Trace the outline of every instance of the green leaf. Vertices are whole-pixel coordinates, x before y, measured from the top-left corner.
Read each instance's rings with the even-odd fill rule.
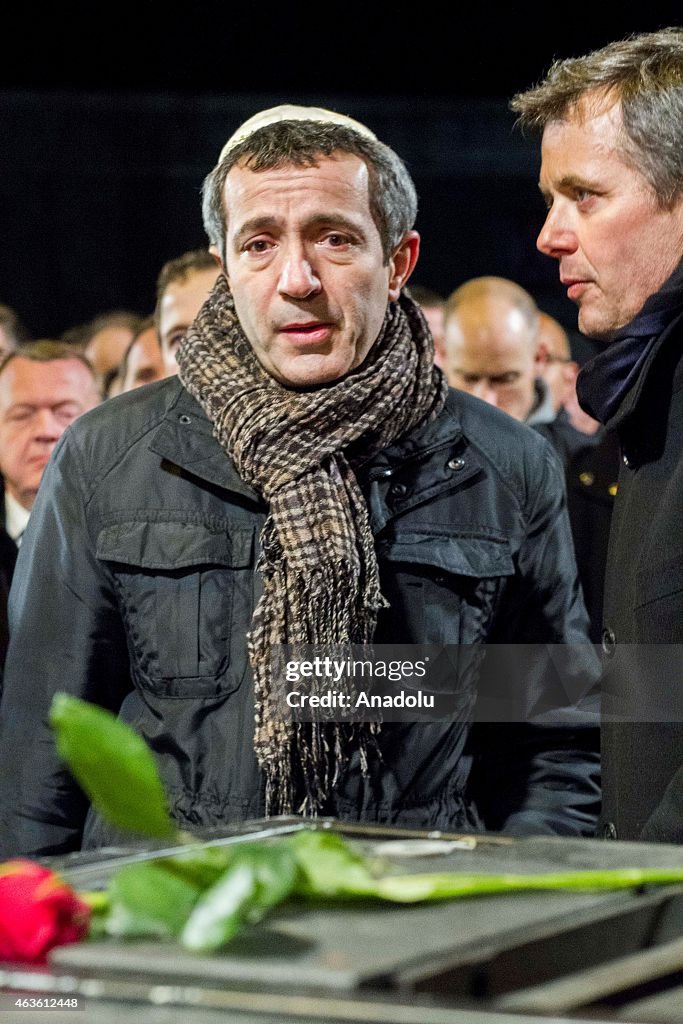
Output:
[[[207,890],[197,904],[186,923],[180,937],[181,944],[191,950],[204,952],[217,949],[226,944],[239,930],[245,919],[248,905],[254,898],[256,890],[256,882],[253,864],[242,861],[233,864],[214,886]]]
[[[289,847],[278,841],[271,843],[250,844],[236,849],[231,865],[214,886],[204,893],[191,915],[181,936],[181,943],[189,949],[205,952],[221,948],[247,923],[254,924],[263,918],[272,908],[285,900],[294,889],[298,875],[297,863]]]
[[[121,868],[112,876],[109,886],[110,909],[105,926],[107,934],[119,936],[147,936],[170,937],[179,935],[201,894],[201,889],[175,874],[168,862],[160,860],[153,862],[131,865]]]
[[[168,814],[164,792],[153,755],[142,738],[110,712],[89,703],[59,692],[53,700],[49,716],[50,724],[55,731],[58,752],[98,812],[112,825],[123,830],[153,838],[172,838],[177,832]]]
[[[288,839],[300,870],[297,893],[307,896],[336,897],[357,896],[367,897],[377,895],[377,881],[374,873],[375,863],[354,851],[341,835],[328,831],[313,831],[305,830]]]
[[[540,890],[568,890],[589,891],[631,888],[647,884],[670,884],[683,882],[683,869],[644,868],[634,869],[585,870],[532,874],[479,874],[448,872],[418,875],[386,876],[379,880],[377,894],[380,898],[400,902],[413,902],[517,891]]]

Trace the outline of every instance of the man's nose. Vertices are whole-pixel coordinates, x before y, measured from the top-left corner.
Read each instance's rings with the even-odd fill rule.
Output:
[[[65,425],[54,413],[51,409],[42,409],[37,412],[34,422],[34,436],[37,440],[54,442],[58,440],[65,429]]]
[[[321,283],[318,275],[307,253],[302,248],[290,249],[286,256],[280,275],[278,286],[280,294],[299,299],[307,298],[318,293],[321,289]]]
[[[546,255],[557,258],[568,253],[574,252],[578,246],[576,234],[558,208],[554,206],[549,210],[542,228],[538,236],[536,244],[539,251]]]

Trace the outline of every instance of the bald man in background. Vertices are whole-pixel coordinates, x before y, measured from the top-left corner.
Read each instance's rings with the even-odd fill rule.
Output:
[[[446,373],[450,385],[480,398],[534,428],[550,441],[565,467],[569,511],[578,569],[591,622],[591,638],[597,643],[600,637],[607,544],[618,469],[618,456],[611,439],[603,439],[602,434],[589,435],[576,429],[558,400],[567,389],[567,375],[547,378],[549,368],[568,364],[553,362],[561,326],[546,314],[541,314],[533,297],[514,281],[489,275],[467,281],[448,297],[445,312]],[[562,341],[562,352],[570,351],[566,337]]]
[[[558,414],[553,395],[543,373],[548,361],[548,350],[540,336],[540,313],[532,296],[518,284],[505,278],[486,276],[469,280],[450,294],[445,309],[446,374],[450,385],[480,398],[535,428],[551,441],[566,467],[575,453],[586,445],[586,438],[572,427],[567,417]]]

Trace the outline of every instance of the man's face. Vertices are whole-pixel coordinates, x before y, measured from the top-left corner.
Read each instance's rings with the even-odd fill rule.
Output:
[[[451,386],[471,394],[497,407],[519,420],[525,420],[533,407],[535,399],[535,379],[538,373],[535,345],[528,322],[521,312],[505,303],[494,300],[482,300],[467,304],[449,315],[446,322],[446,356],[445,373]]]
[[[128,327],[120,325],[112,325],[102,329],[92,336],[85,349],[85,354],[92,366],[97,377],[102,381],[113,371],[118,367],[133,336],[133,331]]]
[[[156,328],[150,326],[138,336],[130,348],[126,364],[126,370],[120,393],[124,393],[148,383],[160,380],[166,375]]]
[[[653,190],[642,174],[625,161],[618,147],[622,130],[619,104],[592,111],[584,107],[562,122],[550,122],[543,134],[540,186],[550,209],[537,241],[539,250],[559,260],[560,279],[567,288],[568,297],[579,306],[578,325],[583,334],[605,340],[635,317],[649,296],[656,292],[677,266],[683,254],[683,195],[669,210],[658,207]]]
[[[0,468],[7,491],[25,508],[31,509],[46,464],[57,441],[66,428],[77,416],[96,405],[99,399],[95,379],[79,359],[62,359],[40,362],[17,355],[0,375]]]
[[[225,267],[238,317],[257,358],[268,373],[283,384],[298,387],[314,387],[340,379],[363,362],[380,332],[389,300],[396,300],[417,259],[419,237],[411,231],[385,266],[380,236],[370,211],[367,166],[355,155],[341,153],[319,159],[315,167],[290,166],[255,173],[238,164],[228,172],[224,193],[227,228]]]
[[[186,332],[209,295],[220,271],[217,265],[215,269],[209,268],[203,270],[191,271],[187,277],[173,281],[165,289],[159,305],[159,334],[166,376],[178,373],[176,354]]]

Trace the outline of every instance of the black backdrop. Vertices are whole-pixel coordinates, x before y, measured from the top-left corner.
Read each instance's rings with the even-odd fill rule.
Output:
[[[35,336],[54,336],[98,313],[115,307],[151,312],[156,274],[165,260],[204,242],[198,189],[224,142],[241,121],[263,107],[287,101],[328,106],[363,120],[405,159],[419,188],[422,255],[413,279],[446,294],[468,277],[493,273],[517,280],[570,329],[576,314],[558,284],[556,267],[534,249],[544,210],[537,189],[538,143],[519,134],[507,106],[510,95],[539,78],[554,57],[575,55],[624,34],[683,22],[680,4],[652,6],[636,15],[622,5],[618,15],[567,5],[514,8],[503,13],[490,8],[438,16],[428,3],[402,19],[387,5],[328,6],[284,5],[275,13],[258,3],[240,11],[207,1],[187,10],[154,0],[141,0],[132,12],[119,6],[96,12],[89,5],[69,4],[24,7],[3,40],[0,64],[0,300],[16,308]]]

